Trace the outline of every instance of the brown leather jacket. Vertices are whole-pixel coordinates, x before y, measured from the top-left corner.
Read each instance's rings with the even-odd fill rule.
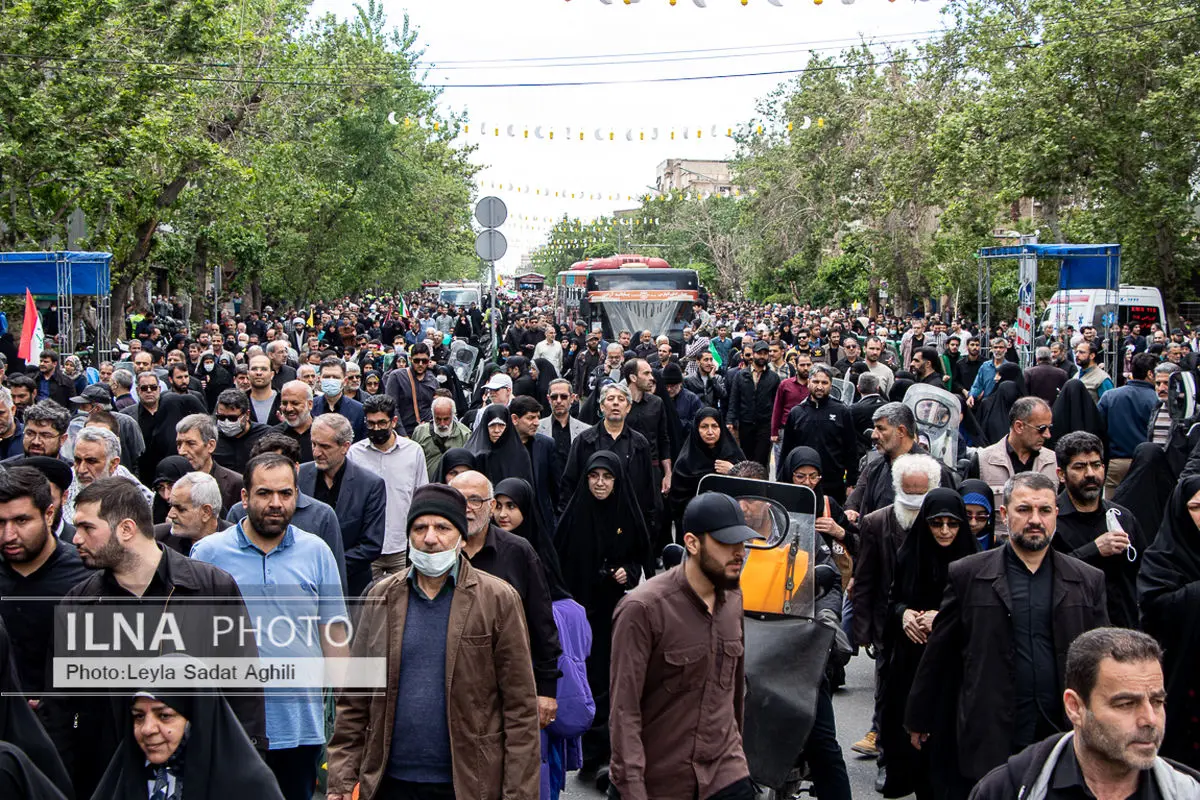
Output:
[[[473,568],[465,558],[460,558],[449,618],[446,658],[446,685],[454,793],[459,800],[524,800],[539,795],[540,737],[532,662],[521,600],[510,584]],[[335,730],[328,747],[328,793],[350,793],[359,782],[362,800],[373,800],[386,772],[394,724],[403,637],[410,587],[406,571],[381,580],[369,592],[351,646],[351,657],[387,656],[387,689],[374,694],[345,692],[338,697]]]

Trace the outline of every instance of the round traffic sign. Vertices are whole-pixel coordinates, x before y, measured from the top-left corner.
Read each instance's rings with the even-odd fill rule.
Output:
[[[498,230],[488,229],[481,232],[477,237],[475,244],[475,251],[482,260],[491,262],[500,260],[505,255],[507,248],[506,238]]]
[[[504,223],[507,217],[507,209],[504,203],[500,198],[493,196],[487,196],[478,201],[475,211],[475,216],[480,225],[486,228],[498,228]]]

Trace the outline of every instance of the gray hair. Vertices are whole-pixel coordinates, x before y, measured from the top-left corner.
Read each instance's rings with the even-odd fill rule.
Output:
[[[811,366],[810,376],[817,374],[824,374],[831,382],[835,380],[834,372],[832,368],[822,363]]]
[[[1177,364],[1172,362],[1164,362],[1157,365],[1154,370],[1154,374],[1172,374],[1181,370],[1180,366]]]
[[[277,351],[290,349],[286,339],[286,333],[284,339],[274,339],[266,344],[265,351],[268,355]]]
[[[601,402],[605,401],[608,394],[612,391],[616,391],[622,394],[628,402],[632,403],[632,395],[626,382],[612,382],[605,385],[600,391],[599,398]]]
[[[903,477],[907,475],[918,474],[924,474],[928,479],[929,491],[940,486],[941,478],[941,467],[937,461],[929,455],[916,453],[910,453],[899,457],[892,463],[892,479],[894,492],[900,493]]]
[[[1035,356],[1037,363],[1041,364],[1045,363],[1047,364],[1051,362],[1052,356],[1049,346],[1041,346],[1036,349]]]
[[[434,407],[450,403],[452,415],[456,409],[454,400],[448,397],[439,396],[432,399],[430,406],[432,411]]]
[[[904,427],[910,437],[915,437],[917,432],[915,416],[910,408],[901,402],[889,402],[879,407],[872,415],[872,422],[883,420],[893,427]]]
[[[14,404],[11,392],[7,387],[0,386],[0,404],[6,408],[12,409]]]
[[[327,413],[313,418],[313,424],[329,428],[334,435],[335,441],[339,444],[352,444],[354,436],[353,430],[348,420],[339,413]]]
[[[863,372],[858,379],[857,388],[860,395],[869,395],[878,393],[880,388],[879,378],[870,372]]]
[[[624,349],[619,342],[611,342],[606,348],[606,355],[611,352],[612,352],[614,347],[623,355],[624,353]]]
[[[77,432],[75,442],[76,448],[79,442],[99,443],[104,446],[106,459],[106,463],[110,463],[115,459],[119,458],[121,451],[121,444],[116,434],[105,428],[85,426]]]
[[[183,488],[190,489],[191,502],[193,506],[209,505],[213,510],[214,515],[219,516],[223,505],[220,488],[215,479],[207,473],[195,471],[184,475],[176,481],[173,487],[173,491]]]
[[[208,414],[195,413],[183,417],[176,425],[176,434],[183,434],[197,431],[203,441],[216,441],[218,437],[216,424]]]
[[[1019,473],[1008,479],[1003,488],[1003,503],[1005,507],[1009,506],[1013,494],[1017,488],[1023,488],[1041,491],[1049,491],[1053,494],[1057,494],[1058,487],[1055,481],[1040,472]]]
[[[129,370],[122,368],[114,369],[112,376],[112,381],[116,384],[127,390],[132,388],[133,384],[133,375]]]
[[[564,384],[568,387],[569,393],[574,391],[572,383],[568,380],[564,378],[555,378],[548,383],[548,388],[552,388],[555,384]]]

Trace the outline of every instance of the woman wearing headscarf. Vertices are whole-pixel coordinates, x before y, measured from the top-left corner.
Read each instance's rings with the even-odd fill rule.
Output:
[[[550,415],[550,408],[548,398],[550,390],[550,383],[559,376],[552,362],[545,358],[535,358],[534,363],[537,370],[537,386],[535,398],[542,406],[541,417],[544,418]]]
[[[1158,532],[1174,486],[1179,475],[1172,470],[1168,453],[1162,446],[1153,442],[1143,442],[1136,447],[1127,474],[1113,493],[1112,502],[1128,509],[1144,531]]]
[[[650,538],[620,457],[611,451],[600,450],[590,458],[558,524],[554,541],[568,591],[586,609],[593,636],[592,651],[587,663],[588,682],[595,698],[596,708],[595,722],[583,740],[585,770],[607,763],[610,752],[607,727],[609,703],[609,671],[611,652],[612,616],[618,602],[645,577],[653,575],[653,557]]]
[[[72,782],[55,746],[23,695],[16,674],[10,640],[2,620],[0,620],[0,742],[10,743],[21,755],[11,754],[0,760],[0,789],[5,786],[7,782],[34,787],[34,798],[74,797]],[[25,795],[0,793],[0,797],[22,797]]]
[[[271,800],[283,800],[283,795],[273,774],[256,751],[224,698],[210,690],[180,695],[136,693],[129,704],[129,731],[114,755],[93,796],[93,800],[228,800],[241,797]]]
[[[1163,648],[1168,712],[1161,755],[1177,760],[1195,769],[1200,768],[1200,673],[1200,661],[1200,474],[1182,478],[1172,494],[1156,538],[1144,554],[1137,583],[1144,630],[1156,638]]]
[[[722,423],[719,411],[711,407],[704,407],[697,412],[692,428],[685,438],[682,449],[674,464],[669,496],[677,512],[675,516],[677,524],[682,514],[682,508],[697,494],[698,484],[703,477],[710,474],[728,474],[733,465],[746,459],[744,453]]]
[[[895,373],[895,379],[888,393],[888,399],[892,402],[903,402],[905,396],[908,390],[915,382],[913,374],[904,370],[901,370]]]
[[[586,663],[592,646],[592,635],[585,609],[572,598],[565,585],[550,530],[538,505],[534,500],[530,483],[518,478],[507,478],[494,487],[495,504],[492,519],[498,527],[521,536],[531,543],[538,555],[552,599],[552,609],[562,650],[559,661],[561,673],[556,696],[558,704],[554,722],[541,731],[542,757],[541,800],[556,800],[565,785],[566,772],[582,767],[582,734],[591,726],[595,713],[595,702],[588,684]]]
[[[956,753],[945,748],[954,742],[951,698],[947,697],[940,716],[946,727],[932,734],[926,747],[919,751],[913,748],[903,724],[905,707],[915,674],[943,598],[950,563],[977,552],[979,544],[971,532],[962,498],[953,489],[935,488],[925,496],[918,517],[898,553],[884,634],[888,663],[882,694],[879,741],[887,755],[886,781],[883,791],[884,797],[900,797],[914,792],[919,800],[958,795],[960,779],[953,778],[958,773]]]
[[[528,451],[522,443],[514,426],[508,407],[493,403],[484,409],[477,424],[466,444],[466,448],[473,454],[476,460],[476,469],[486,475],[494,485],[509,477],[521,478],[533,485],[532,465]]]
[[[153,485],[154,495],[152,510],[154,524],[157,525],[167,521],[167,514],[170,509],[170,493],[174,483],[184,475],[193,471],[191,466],[187,459],[181,456],[170,456],[160,461],[156,469]]]
[[[68,797],[47,777],[19,747],[0,740],[0,797],[24,800],[64,800]]]
[[[215,408],[217,398],[222,391],[233,386],[233,375],[227,367],[220,363],[214,354],[209,351],[201,355],[196,374],[204,386],[204,390],[207,406],[210,410]]]
[[[1077,378],[1066,381],[1052,407],[1052,437],[1047,446],[1054,447],[1061,436],[1077,431],[1086,431],[1098,436],[1105,445],[1107,459],[1107,427],[1084,383]]]
[[[840,503],[824,494],[821,488],[822,474],[822,464],[820,454],[813,447],[801,446],[792,449],[784,461],[779,479],[810,488],[816,496],[816,531],[821,534],[829,548],[834,563],[841,573],[843,591],[849,586],[853,568],[853,558],[858,554],[858,531],[856,526],[848,520]]]
[[[447,449],[438,467],[437,478],[434,482],[448,485],[452,478],[463,472],[477,470],[478,462],[473,453],[465,447]]]
[[[382,381],[380,373],[374,369],[364,370],[363,377],[363,393],[368,396],[378,395],[381,391]]]
[[[530,372],[530,362],[526,357],[518,355],[509,358],[505,363],[505,370],[518,369],[518,374],[513,379],[513,396],[525,395],[537,398],[537,382]]]
[[[998,368],[996,378],[997,384],[995,390],[982,401],[982,410],[978,418],[983,437],[982,445],[986,446],[997,443],[1008,434],[1011,425],[1009,415],[1013,403],[1025,394],[1024,380],[1019,366],[1010,362],[1006,362]]]
[[[967,514],[966,519],[970,526],[971,532],[978,542],[981,551],[992,549],[997,543],[995,537],[995,510],[993,506],[994,491],[984,481],[976,479],[967,479],[960,484],[959,493],[963,500]]]

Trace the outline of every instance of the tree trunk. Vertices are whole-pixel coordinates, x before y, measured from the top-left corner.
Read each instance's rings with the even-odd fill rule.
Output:
[[[110,336],[115,343],[116,338],[125,339],[130,335],[126,328],[127,311],[126,307],[130,298],[132,280],[128,278],[121,278],[113,283],[110,296],[111,326]]]
[[[190,323],[198,326],[204,322],[209,294],[207,290],[208,268],[208,244],[207,235],[202,231],[197,237],[194,247],[192,262],[194,289]]]

